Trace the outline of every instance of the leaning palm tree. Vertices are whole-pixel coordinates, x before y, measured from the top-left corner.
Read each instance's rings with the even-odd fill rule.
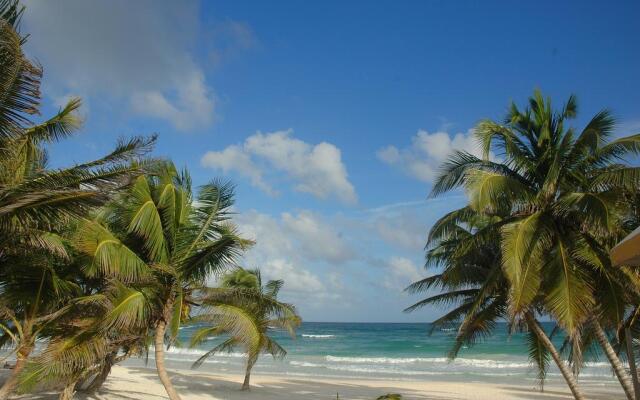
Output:
[[[2,343],[12,349],[16,356],[16,363],[9,377],[0,389],[0,399],[7,398],[16,387],[18,376],[25,366],[37,340],[58,320],[69,301],[80,292],[74,277],[67,275],[64,269],[70,258],[61,236],[70,224],[111,199],[118,192],[129,185],[133,178],[142,173],[148,164],[139,158],[150,149],[156,138],[136,138],[120,142],[115,150],[101,159],[59,169],[47,169],[45,145],[66,138],[82,125],[76,113],[81,104],[79,99],[73,99],[53,117],[38,123],[32,121],[32,117],[39,113],[41,68],[26,58],[21,48],[27,38],[19,34],[19,24],[24,8],[15,0],[0,0],[0,121],[0,326]]]
[[[154,293],[150,286],[137,288],[114,281],[97,293],[72,299],[66,311],[50,329],[47,347],[29,361],[19,379],[21,392],[31,392],[35,386],[61,388],[60,400],[69,400],[78,388],[86,386],[85,391],[91,392],[98,388],[106,379],[113,365],[132,355],[145,351],[149,328],[148,323],[154,308],[149,299],[153,298]]]
[[[71,276],[65,275],[59,266],[64,260],[58,262],[48,254],[35,254],[19,259],[14,259],[11,264],[5,266],[0,272],[0,279],[2,283],[0,291],[0,327],[2,334],[0,341],[16,355],[16,362],[11,372],[0,389],[0,399],[6,399],[13,393],[17,386],[19,377],[36,345],[36,340],[46,338],[46,330],[58,323],[69,301],[79,295],[79,289]]]
[[[295,329],[302,322],[293,305],[281,302],[277,298],[279,292],[284,283],[282,280],[270,280],[263,286],[260,270],[247,270],[240,267],[223,276],[221,287],[216,289],[204,289],[201,301],[201,313],[194,318],[194,322],[203,322],[209,324],[194,333],[191,342],[192,347],[202,344],[211,335],[228,334],[228,338],[204,354],[193,364],[194,368],[198,367],[208,358],[218,352],[231,351],[238,346],[247,353],[247,362],[242,390],[249,390],[251,370],[262,352],[270,354],[275,358],[283,358],[287,351],[270,336],[270,332],[275,329],[285,330],[295,338]]]
[[[107,207],[96,219],[84,221],[78,228],[74,241],[75,248],[87,258],[85,273],[89,275],[111,276],[125,282],[142,282],[152,288],[151,295],[144,296],[152,306],[148,322],[154,329],[154,350],[156,367],[160,379],[171,400],[180,398],[171,381],[164,363],[164,349],[167,337],[170,343],[176,338],[181,322],[188,316],[191,303],[190,296],[194,289],[202,286],[207,279],[233,265],[243,249],[251,245],[250,241],[240,238],[230,220],[234,196],[233,185],[214,181],[201,187],[196,198],[192,198],[190,177],[186,171],[178,173],[173,164],[166,162],[153,173],[137,178],[130,190]]]
[[[618,222],[626,206],[620,202],[627,188],[640,185],[640,169],[623,163],[626,156],[640,153],[640,134],[610,140],[615,122],[607,111],[598,112],[579,134],[567,126],[568,121],[575,117],[577,109],[575,97],[571,97],[560,111],[554,111],[549,100],[536,91],[525,110],[521,111],[513,104],[503,124],[487,120],[479,123],[474,132],[484,152],[484,158],[479,158],[465,152],[456,152],[445,164],[431,192],[435,196],[461,186],[468,192],[470,208],[487,215],[506,215],[498,222],[502,268],[510,284],[508,305],[510,320],[523,319],[531,322],[538,305],[555,319],[571,338],[575,352],[572,358],[578,365],[581,358],[580,331],[586,323],[597,329],[597,318],[591,318],[601,283],[592,279],[595,274],[607,273],[609,278],[614,279],[615,275],[606,259],[610,237],[620,237],[623,233]],[[632,394],[628,377],[618,357],[609,358],[628,398]],[[492,151],[502,161],[492,161],[489,157]],[[607,347],[603,340],[599,340],[602,346]],[[606,351],[607,356],[616,355]]]
[[[487,217],[467,207],[447,214],[434,224],[428,236],[426,263],[428,269],[442,267],[442,271],[414,283],[405,290],[411,293],[425,293],[437,287],[441,292],[428,297],[407,308],[404,312],[411,312],[428,305],[454,304],[454,308],[431,323],[430,333],[439,328],[457,327],[457,334],[448,356],[455,359],[463,346],[470,346],[490,335],[495,329],[497,321],[507,318],[509,283],[502,269],[500,247],[494,238],[500,233],[496,231],[496,225],[501,219],[497,216]],[[538,377],[542,389],[551,356],[555,360],[568,383],[577,387],[574,376],[562,361],[559,353],[552,344],[546,347],[541,344],[550,340],[535,318],[524,324],[528,331],[529,357],[538,369]],[[512,325],[511,330],[519,327]]]

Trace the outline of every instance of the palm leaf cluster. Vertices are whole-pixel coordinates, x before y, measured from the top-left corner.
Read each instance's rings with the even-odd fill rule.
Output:
[[[41,101],[40,87],[42,68],[24,56],[22,48],[27,38],[19,33],[19,25],[24,8],[17,2],[5,0],[0,3],[0,115],[0,310],[1,343],[11,349],[17,360],[15,368],[0,390],[0,398],[6,398],[14,389],[18,382],[18,378],[38,339],[52,338],[68,311],[72,300],[83,294],[83,282],[64,237],[70,226],[96,208],[103,205],[128,186],[136,176],[142,175],[153,161],[141,158],[154,146],[155,138],[137,137],[120,141],[112,152],[99,159],[63,168],[52,169],[47,166],[46,145],[67,138],[82,126],[77,111],[81,104],[80,99],[72,99],[51,118],[36,123]]]
[[[271,315],[270,324],[284,326],[294,307],[275,300],[282,282],[270,282],[259,290],[223,289],[228,293],[213,300],[215,290],[205,285],[215,277],[236,264],[242,252],[253,243],[240,237],[231,219],[235,188],[230,183],[214,180],[193,191],[188,171],[179,171],[171,162],[146,157],[156,141],[156,136],[121,139],[113,151],[101,158],[64,168],[48,168],[46,146],[72,136],[83,125],[78,113],[82,101],[74,97],[51,118],[39,122],[41,67],[25,57],[22,47],[28,37],[19,33],[19,24],[24,9],[16,0],[0,0],[0,345],[8,349],[15,360],[14,367],[0,389],[0,399],[5,399],[16,391],[31,392],[43,389],[60,389],[62,399],[70,399],[77,390],[92,392],[101,387],[114,365],[132,356],[147,356],[153,351],[159,377],[171,399],[180,399],[164,366],[164,348],[176,342],[180,325],[192,318],[196,309],[199,317],[209,315],[218,328],[232,333],[237,343],[248,343],[255,326],[239,325],[238,319],[218,317],[226,313],[237,316],[240,309],[251,315],[251,321]],[[283,356],[284,350],[267,336],[259,337],[259,347]],[[234,303],[221,303],[232,298]]]
[[[607,110],[597,113],[579,133],[569,123],[577,114],[577,101],[573,96],[558,110],[553,109],[550,101],[536,91],[523,111],[513,103],[502,124],[487,119],[478,123],[474,134],[484,153],[483,159],[466,152],[455,152],[442,167],[441,173],[432,190],[433,197],[460,187],[467,193],[469,205],[442,217],[431,230],[427,245],[427,266],[442,266],[442,272],[411,285],[407,290],[419,293],[436,287],[444,291],[415,304],[409,311],[428,304],[452,303],[454,309],[433,323],[435,328],[445,323],[459,323],[459,331],[450,356],[455,356],[461,347],[491,333],[497,320],[506,319],[513,330],[524,326],[529,332],[530,354],[543,379],[551,355],[567,380],[576,398],[582,397],[574,378],[583,362],[582,352],[593,341],[600,342],[627,394],[631,395],[629,380],[615,353],[607,351],[611,345],[605,331],[618,329],[638,303],[638,272],[626,267],[613,268],[608,253],[610,248],[634,227],[634,208],[628,200],[635,197],[640,183],[640,168],[630,165],[627,159],[640,153],[640,134],[619,138],[614,137],[614,120]],[[549,315],[568,337],[566,348],[572,350],[569,359],[575,370],[570,374],[536,319],[540,315]]]
[[[225,335],[227,339],[204,354],[194,363],[194,367],[198,367],[208,358],[216,353],[241,348],[247,355],[247,363],[243,390],[249,389],[251,370],[261,353],[271,354],[275,358],[283,358],[287,352],[269,333],[276,329],[286,331],[295,338],[295,329],[302,322],[293,305],[281,302],[276,298],[284,283],[282,280],[271,280],[263,285],[260,271],[237,268],[223,276],[221,287],[202,291],[200,302],[202,313],[194,318],[194,322],[205,325],[192,336],[191,347],[199,346],[211,336]]]

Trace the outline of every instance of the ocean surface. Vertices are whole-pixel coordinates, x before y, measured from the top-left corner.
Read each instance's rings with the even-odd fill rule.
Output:
[[[296,339],[291,339],[283,332],[274,333],[274,337],[289,352],[284,359],[274,360],[269,354],[262,355],[254,368],[255,373],[301,376],[353,378],[370,378],[396,380],[456,380],[491,382],[503,382],[507,379],[511,382],[536,384],[537,374],[527,358],[526,336],[520,333],[508,334],[506,324],[498,324],[494,334],[475,346],[462,349],[457,359],[450,361],[446,356],[455,336],[455,330],[438,330],[428,336],[429,325],[413,323],[323,323],[305,322],[298,330]],[[209,349],[222,341],[223,337],[211,337],[198,348],[188,348],[189,339],[198,326],[183,326],[180,331],[179,339],[183,346],[175,346],[169,349],[166,355],[167,363],[171,368],[190,368],[192,363]],[[236,353],[223,353],[212,356],[198,368],[204,372],[243,373],[245,358],[239,349]],[[580,378],[592,384],[610,384],[615,381],[608,363],[604,359],[588,361],[586,367],[581,371]],[[549,382],[560,382],[562,378],[552,362],[548,375]],[[129,365],[140,365],[143,361],[138,358],[125,362]],[[549,333],[553,328],[553,324],[548,323],[543,326]],[[153,365],[153,354],[149,355],[148,365]],[[561,344],[558,337],[557,346]]]

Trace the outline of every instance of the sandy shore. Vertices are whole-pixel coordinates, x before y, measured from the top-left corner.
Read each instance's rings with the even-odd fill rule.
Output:
[[[394,381],[359,379],[324,379],[309,377],[271,376],[258,375],[252,377],[253,389],[249,392],[243,392],[239,390],[242,379],[241,375],[222,375],[180,370],[171,372],[172,379],[184,400],[198,400],[227,399],[232,400],[249,399],[272,400],[319,399],[332,400],[338,392],[341,399],[374,399],[380,395],[388,393],[401,393],[405,399],[454,400],[515,400],[519,399],[552,400],[573,399],[568,390],[561,386],[548,386],[543,394],[532,387],[514,385],[507,382],[503,384],[493,384],[470,382],[459,383],[438,381]],[[80,394],[75,395],[79,399],[130,400],[153,400],[166,399],[166,395],[152,368],[115,367],[112,373],[101,392],[95,396],[90,397]],[[590,386],[587,380],[581,384],[589,400],[624,399],[622,393],[617,387]],[[53,394],[40,394],[36,395],[21,396],[21,398],[48,400],[58,398]]]

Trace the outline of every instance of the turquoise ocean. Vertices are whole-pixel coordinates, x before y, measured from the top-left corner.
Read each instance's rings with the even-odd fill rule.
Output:
[[[498,324],[494,334],[472,347],[462,349],[458,358],[452,361],[446,357],[455,335],[455,330],[436,330],[429,336],[429,324],[409,323],[323,323],[305,322],[298,330],[296,339],[291,339],[284,332],[275,334],[275,339],[289,352],[284,359],[275,360],[269,355],[262,355],[254,369],[254,373],[335,378],[369,378],[395,380],[436,380],[527,383],[536,386],[537,372],[527,359],[526,334],[518,333],[509,334],[506,324]],[[178,345],[170,348],[166,356],[168,365],[173,368],[190,368],[192,363],[208,350],[222,341],[223,337],[211,337],[203,344],[195,348],[188,348],[189,339],[198,326],[182,326]],[[238,352],[216,354],[203,363],[199,370],[206,372],[240,374],[244,370],[244,355]],[[593,385],[610,385],[615,379],[605,359],[589,359],[580,374],[580,380],[586,380]],[[561,377],[552,363],[548,373],[548,381],[561,383]],[[143,361],[138,358],[125,362],[129,365],[140,365]],[[549,333],[553,328],[552,323],[542,323]],[[561,338],[556,338],[556,345],[561,346]],[[153,365],[152,353],[148,365]]]

